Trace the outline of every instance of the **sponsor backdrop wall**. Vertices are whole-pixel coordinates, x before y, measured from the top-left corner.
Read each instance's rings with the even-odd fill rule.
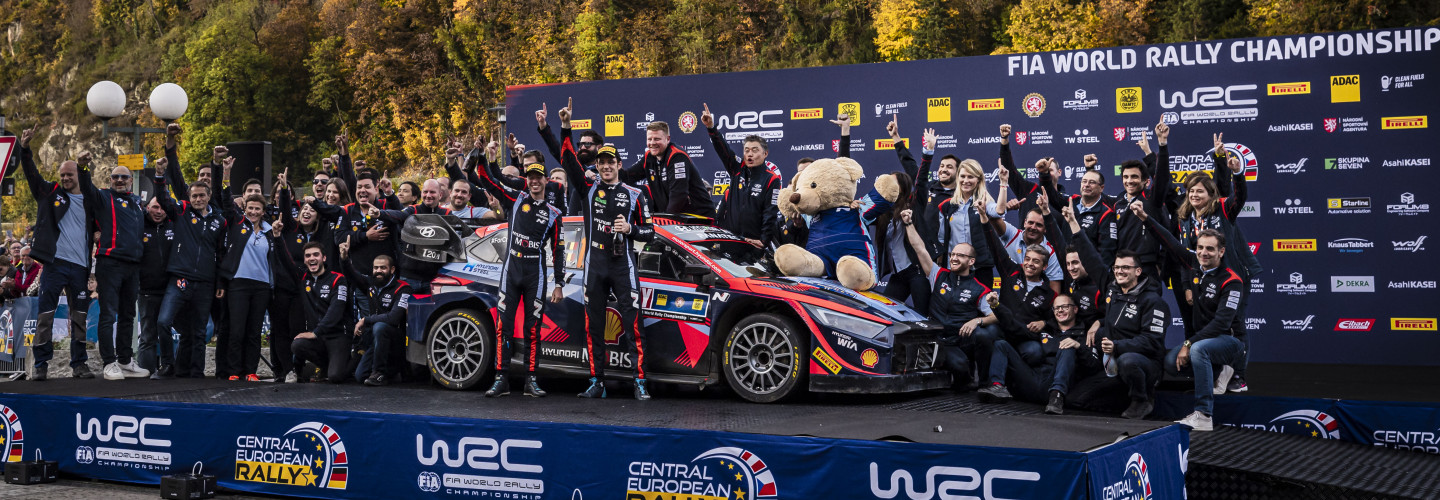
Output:
[[[1436,319],[1440,270],[1432,262],[1440,243],[1428,239],[1437,227],[1432,164],[1440,152],[1429,118],[1440,117],[1440,27],[1230,40],[1076,51],[519,87],[507,89],[510,128],[524,143],[544,149],[530,118],[543,102],[554,114],[573,95],[577,130],[591,127],[616,144],[629,162],[643,154],[646,123],[659,119],[670,123],[673,141],[690,154],[718,196],[729,181],[697,117],[707,102],[725,136],[735,147],[749,133],[770,139],[770,158],[788,179],[798,158],[834,156],[839,129],[828,121],[844,110],[852,116],[851,152],[872,177],[900,168],[884,126],[897,113],[902,137],[918,147],[923,128],[934,127],[939,135],[939,155],[954,154],[993,168],[998,150],[998,125],[1013,124],[1016,161],[1035,180],[1034,160],[1055,156],[1066,192],[1077,193],[1085,153],[1098,154],[1110,194],[1120,193],[1118,164],[1141,155],[1134,142],[1162,119],[1172,125],[1171,159],[1175,182],[1211,167],[1212,133],[1224,133],[1225,147],[1245,161],[1250,195],[1239,222],[1265,270],[1252,281],[1247,321],[1254,361],[1422,365],[1440,364]],[[1169,333],[1171,346],[1182,337],[1178,325]]]

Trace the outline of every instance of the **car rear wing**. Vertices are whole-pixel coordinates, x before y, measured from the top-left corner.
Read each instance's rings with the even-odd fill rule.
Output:
[[[403,251],[407,257],[426,262],[441,263],[462,262],[466,260],[463,242],[464,236],[474,231],[460,218],[453,215],[443,214],[417,214],[410,217],[405,223],[401,232],[401,240],[404,244]]]

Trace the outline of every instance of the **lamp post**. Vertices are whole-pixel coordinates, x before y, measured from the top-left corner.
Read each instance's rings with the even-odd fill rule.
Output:
[[[506,108],[502,102],[493,107],[487,109],[487,111],[494,113],[496,122],[499,126],[499,142],[503,148],[507,136],[506,131]],[[508,158],[513,152],[507,151],[501,158]]]
[[[133,134],[133,153],[142,153],[142,138],[145,133],[166,133],[165,129],[135,126],[127,127],[112,127],[108,125],[109,120],[123,113],[126,101],[125,93],[119,85],[111,81],[102,81],[92,85],[87,94],[87,107],[91,113],[102,119],[102,138],[108,137],[109,132]],[[155,88],[150,95],[149,102],[152,112],[168,124],[183,115],[188,107],[188,96],[182,88],[172,83],[163,83]]]

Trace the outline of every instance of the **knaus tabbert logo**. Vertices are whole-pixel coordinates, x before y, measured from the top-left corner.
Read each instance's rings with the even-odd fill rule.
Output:
[[[348,456],[344,442],[336,431],[326,424],[312,421],[298,424],[279,436],[256,436],[242,435],[236,437],[235,470],[234,480],[272,484],[345,490],[348,479]]]
[[[116,466],[152,470],[167,470],[171,464],[171,454],[167,451],[155,451],[156,448],[167,449],[172,445],[171,440],[158,438],[172,423],[171,419],[150,417],[142,418],[124,415],[111,415],[104,421],[94,417],[87,419],[79,413],[75,413],[76,439],[86,443],[76,449],[76,462],[87,465]]]
[[[781,498],[774,474],[767,464],[751,451],[736,447],[718,447],[702,453],[688,463],[632,462],[627,466],[626,500],[644,500],[689,498],[699,500],[749,499],[757,500]]]
[[[416,434],[416,459],[424,467],[434,467],[442,463],[444,467],[461,470],[456,472],[442,472],[424,471],[417,477],[417,486],[421,491],[432,493],[443,489],[449,494],[487,496],[493,494],[494,498],[539,499],[544,493],[543,466],[525,463],[527,459],[520,455],[530,453],[521,450],[541,450],[544,443],[535,440],[511,439],[498,440],[484,437],[464,437],[454,444],[441,440],[432,441],[427,448],[425,436]],[[469,471],[482,471],[486,474],[470,474]]]
[[[19,462],[23,460],[24,448],[24,435],[23,426],[19,416],[13,409],[0,404],[0,440],[0,446],[4,453],[2,462]]]
[[[997,498],[994,492],[1001,481],[1012,482],[1038,482],[1042,477],[1038,472],[995,469],[983,471],[970,467],[948,466],[932,466],[917,478],[904,468],[891,471],[887,481],[883,484],[879,464],[871,462],[869,468],[869,483],[872,494],[877,498],[887,500],[901,498],[920,500],[960,498]],[[962,492],[976,493],[974,496],[954,496]],[[1006,487],[1012,491],[1016,484]],[[1035,485],[1023,485],[1030,487],[1034,489]]]

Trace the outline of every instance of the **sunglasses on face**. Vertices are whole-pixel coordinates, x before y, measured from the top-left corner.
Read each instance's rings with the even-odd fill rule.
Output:
[[[111,180],[127,180],[131,179],[131,175],[112,175],[110,176]]]
[[[326,185],[331,181],[328,179],[315,179],[313,183],[316,185]]]
[[[580,142],[578,145],[579,148],[594,148],[598,146],[594,143],[588,142]]]

